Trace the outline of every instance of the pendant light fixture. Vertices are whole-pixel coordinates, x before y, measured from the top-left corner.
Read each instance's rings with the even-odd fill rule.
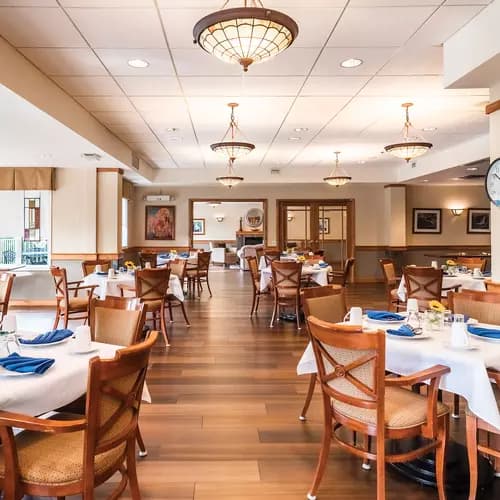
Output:
[[[244,177],[236,176],[234,172],[234,165],[233,167],[234,160],[230,159],[228,163],[228,174],[224,176],[218,177],[215,180],[230,189],[238,184],[244,180]]]
[[[398,158],[404,159],[407,162],[426,153],[433,146],[432,143],[426,142],[420,137],[411,123],[409,117],[409,109],[414,103],[404,103],[401,105],[405,110],[405,122],[402,133],[403,141],[398,143],[392,144],[385,146],[384,150]]]
[[[243,6],[225,9],[230,0],[226,0],[220,9],[200,19],[193,28],[194,43],[198,43],[205,51],[225,62],[240,64],[245,72],[252,63],[258,63],[266,60],[280,53],[290,46],[298,35],[298,26],[294,20],[284,13],[270,9],[265,8],[260,0],[244,0]]]
[[[335,165],[332,171],[329,176],[322,179],[329,184],[333,186],[339,187],[344,185],[348,183],[352,180],[352,177],[348,176],[344,169],[339,163],[339,156],[340,152],[334,152],[336,158],[335,159]]]
[[[216,143],[210,145],[210,148],[228,159],[233,161],[246,155],[255,149],[255,145],[251,143],[242,141],[237,141],[237,134],[242,135],[235,118],[235,108],[238,107],[238,103],[229,103],[228,106],[231,109],[230,122],[229,126],[220,142]]]

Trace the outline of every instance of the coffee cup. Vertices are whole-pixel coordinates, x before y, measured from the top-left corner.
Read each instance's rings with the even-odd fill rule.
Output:
[[[17,329],[17,319],[15,314],[7,314],[3,319],[0,330],[7,332],[15,332]]]
[[[438,269],[438,262],[436,261],[432,261],[431,263],[431,267],[435,269]]]
[[[102,266],[99,264],[98,263],[95,267],[95,272],[97,273],[101,273],[102,271]]]
[[[149,262],[145,262],[145,269],[151,269],[151,263]]]
[[[115,270],[114,268],[110,268],[108,271],[108,277],[110,278],[114,278],[115,276]]]
[[[351,307],[349,311],[345,316],[344,318],[344,322],[349,321],[349,324],[354,325],[362,325],[362,321],[363,317],[362,308],[360,307]]]
[[[481,277],[482,275],[481,270],[478,268],[474,268],[473,271],[473,276],[476,277]]]
[[[91,342],[91,334],[90,327],[86,325],[82,325],[77,327],[72,338],[72,350],[75,352],[86,352],[90,350],[92,345]]]

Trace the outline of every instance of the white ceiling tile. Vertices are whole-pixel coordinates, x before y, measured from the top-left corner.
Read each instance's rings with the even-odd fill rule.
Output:
[[[154,142],[156,139],[153,133],[149,130],[140,132],[133,132],[127,131],[122,128],[113,127],[113,131],[124,141],[128,143],[137,142]]]
[[[122,76],[117,78],[118,82],[128,96],[143,96],[180,95],[181,93],[177,79],[173,77],[133,76]]]
[[[22,7],[18,8],[2,7],[0,10],[0,34],[16,47],[86,47],[85,43],[70,21],[60,9],[56,8],[44,8]]]
[[[144,142],[130,143],[130,146],[136,151],[140,153],[144,154],[153,159],[157,158],[170,157],[164,146],[157,141],[155,142]]]
[[[320,52],[320,48],[302,48],[293,46],[272,59],[272,60],[257,64],[251,66],[247,74],[253,76],[260,76],[307,75]],[[240,73],[242,72],[241,68],[238,68]]]
[[[357,8],[347,8],[329,42],[327,46],[334,47],[383,47],[400,46],[408,39],[429,16],[434,11],[433,7],[403,7]]]
[[[151,132],[146,123],[142,122],[144,123],[136,124],[125,123],[118,125],[119,124],[110,125],[107,127],[117,135],[127,140],[129,140],[124,138],[134,137],[138,134],[150,136]]]
[[[71,8],[67,11],[93,48],[164,48],[165,44],[159,19],[155,9],[104,9]]]
[[[257,95],[268,96],[272,95],[291,96],[296,96],[304,81],[304,77],[261,77],[246,76],[242,77],[183,77],[180,79],[184,92],[187,96],[232,96],[236,95],[251,96]]]
[[[0,0],[0,6],[24,7],[58,7],[57,0]]]
[[[234,64],[228,64],[210,55],[201,49],[192,47],[188,49],[172,49],[172,56],[179,75],[186,76],[202,75],[221,76],[237,76],[242,74],[241,66]]]
[[[89,96],[87,97],[78,97],[77,100],[81,104],[89,111],[133,111],[134,109],[129,100],[125,97],[119,97],[107,96],[103,97],[97,96]]]
[[[171,48],[193,48],[193,28],[197,21],[212,11],[209,9],[178,9],[161,9],[160,11],[162,19],[166,29],[168,42]]]
[[[20,51],[46,74],[50,76],[83,76],[91,75],[96,76],[103,75],[107,75],[106,70],[90,48],[75,48],[71,49],[61,48],[25,48]]]
[[[122,95],[121,90],[111,77],[105,76],[90,76],[70,77],[52,77],[67,93],[76,96],[116,96]]]
[[[368,76],[326,76],[324,77],[318,76],[309,77],[301,93],[302,96],[354,96],[366,83],[370,77]]]
[[[492,3],[493,0],[446,0],[445,5],[483,5],[485,6],[491,3]]]
[[[317,76],[325,75],[354,76],[373,75],[389,60],[396,50],[395,48],[364,48],[356,47],[346,48],[326,48],[323,52],[312,72],[312,75]],[[340,63],[349,58],[357,58],[362,60],[363,64],[355,68],[341,68]]]
[[[97,49],[96,52],[111,74],[118,76],[128,75],[141,76],[172,76],[174,72],[170,56],[168,49]],[[128,61],[133,59],[140,59],[148,62],[149,66],[145,68],[134,68],[129,65]]]
[[[144,123],[144,121],[137,112],[133,111],[127,111],[123,112],[115,111],[98,111],[92,113],[99,121],[108,126],[133,125],[133,126],[140,125]]]
[[[396,53],[390,61],[381,69],[379,74],[384,75],[441,75],[443,72],[443,50],[441,46],[413,46],[405,47]]]

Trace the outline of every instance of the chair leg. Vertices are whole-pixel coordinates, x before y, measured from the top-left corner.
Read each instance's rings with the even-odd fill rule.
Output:
[[[308,390],[304,404],[303,408],[299,417],[299,420],[304,421],[306,420],[306,414],[310,405],[314,391],[316,383],[317,376],[315,372],[310,375],[310,378]]]
[[[475,500],[477,494],[478,472],[478,461],[477,438],[477,420],[475,416],[471,415],[466,415],[466,441],[468,457],[470,482],[469,496],[469,500]]]
[[[256,298],[257,296],[255,291],[254,289],[252,305],[251,308],[250,317],[252,317],[254,313],[256,302]]]
[[[449,420],[448,415],[445,415],[438,424],[437,436],[436,437],[440,443],[436,450],[435,457],[436,455],[436,480],[439,500],[446,500],[445,484],[446,476],[445,457],[449,431]]]
[[[385,440],[383,434],[381,434],[376,437],[376,458],[377,480],[377,500],[385,500]]]
[[[300,299],[298,298],[296,299],[295,310],[296,316],[297,330],[301,330],[300,321]]]
[[[370,435],[364,434],[363,435],[363,447],[365,451],[369,451],[371,446],[371,441],[372,437]],[[362,469],[367,470],[371,470],[371,465],[369,459],[365,458],[363,461],[362,465]]]
[[[172,306],[170,300],[167,301],[169,313],[170,318],[170,322],[173,323],[173,315]]]
[[[140,431],[140,429],[138,425],[136,432],[136,439],[139,449],[138,455],[142,458],[143,457],[147,456],[148,453]]]
[[[275,297],[273,311],[271,320],[270,325],[270,327],[273,327],[278,311],[278,300],[276,296]]]
[[[53,326],[53,330],[56,330],[60,320],[60,312],[59,308],[56,309],[56,313],[55,320]]]
[[[209,282],[208,275],[208,273],[206,277],[206,282],[210,297],[212,297],[212,294]]]
[[[165,346],[166,348],[170,345],[166,326],[165,315],[165,309],[164,304],[160,311],[160,328],[165,341]]]
[[[140,500],[141,498],[137,476],[136,467],[135,446],[135,442],[133,438],[128,441],[127,446],[127,473],[131,495],[132,500]]]
[[[255,309],[254,313],[257,314],[260,301],[260,293],[258,293],[257,296],[256,302]]]
[[[186,324],[188,327],[191,326],[188,318],[187,315],[184,304],[181,300],[180,303],[180,305],[183,316],[185,320]]]
[[[455,394],[454,393],[453,404],[453,408],[452,417],[456,419],[460,418],[459,411],[459,407],[460,399],[459,395]]]
[[[66,312],[64,316],[64,328],[66,329],[68,328],[68,324],[69,318],[68,310],[66,310]]]

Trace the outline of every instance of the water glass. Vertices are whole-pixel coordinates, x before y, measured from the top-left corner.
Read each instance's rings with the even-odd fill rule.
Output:
[[[427,332],[438,331],[442,330],[443,326],[444,316],[442,312],[431,310],[427,310],[424,314],[424,328]]]
[[[453,317],[453,322],[456,323],[464,323],[465,321],[464,315],[462,314],[454,314]]]
[[[413,328],[421,328],[421,320],[420,315],[418,311],[409,311],[407,317],[407,321],[406,319],[407,324]]]
[[[0,334],[0,357],[6,357],[13,353],[20,353],[20,346],[18,341],[15,335],[11,334]]]
[[[450,329],[453,322],[453,314],[450,310],[446,310],[442,312],[443,316],[443,324],[444,328],[449,329]]]

